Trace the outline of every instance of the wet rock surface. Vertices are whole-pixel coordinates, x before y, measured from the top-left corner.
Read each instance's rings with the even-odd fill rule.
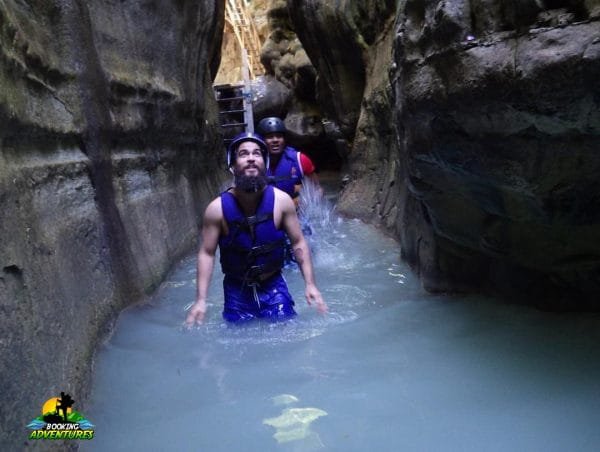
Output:
[[[600,160],[594,151],[600,129],[598,78],[600,74],[600,61],[592,43],[600,31],[600,24],[580,11],[574,11],[570,20],[579,20],[548,29],[540,29],[533,15],[528,22],[515,23],[512,19],[526,20],[519,12],[503,9],[501,16],[477,15],[474,32],[461,26],[453,41],[437,50],[434,45],[424,46],[435,34],[435,27],[414,27],[407,21],[403,32],[399,26],[395,52],[400,75],[394,87],[402,106],[396,104],[396,118],[403,126],[407,184],[415,204],[420,204],[422,221],[428,225],[436,245],[423,252],[414,246],[405,246],[407,257],[427,269],[423,274],[425,284],[432,290],[448,290],[458,286],[491,288],[542,307],[565,309],[596,308],[600,270],[599,223],[589,214],[598,208],[599,186],[590,175],[598,170]],[[418,233],[402,237],[405,245],[418,244]],[[482,29],[479,23],[500,24]],[[398,58],[403,52],[411,58]],[[439,17],[451,16],[444,11]]]
[[[295,28],[318,74],[319,98],[331,98],[330,108],[344,138],[350,142],[347,157],[348,183],[340,199],[341,211],[383,224],[400,239],[403,255],[420,274],[426,288],[433,291],[486,290],[549,309],[597,309],[600,286],[600,227],[597,217],[600,188],[594,177],[600,165],[596,150],[600,126],[600,46],[599,10],[597,1],[532,2],[426,2],[411,1],[393,2],[329,2],[287,0]],[[390,34],[389,17],[395,22]]]
[[[42,403],[64,390],[74,395],[83,413],[93,349],[121,308],[140,300],[158,284],[175,260],[194,245],[200,213],[219,183],[216,120],[211,81],[218,64],[223,14],[221,3],[157,0],[140,2],[76,1],[23,2],[10,0],[0,4],[0,208],[2,212],[0,223],[0,345],[2,382],[0,440],[5,450],[18,450],[27,441],[25,425],[39,413]],[[35,445],[44,448],[58,444]]]
[[[266,71],[266,76],[257,82],[259,95],[255,104],[254,116],[256,125],[262,118],[269,116],[280,116],[286,124],[288,144],[309,155],[315,163],[318,170],[339,168],[341,159],[335,141],[337,137],[328,132],[324,124],[330,116],[327,111],[328,100],[318,98],[318,83],[317,72],[297,33],[296,26],[292,21],[291,12],[285,0],[271,0],[267,5],[268,33],[261,51],[261,61]]]

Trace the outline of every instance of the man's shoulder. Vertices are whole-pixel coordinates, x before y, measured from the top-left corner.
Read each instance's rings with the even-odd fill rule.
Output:
[[[282,203],[286,204],[287,202],[291,202],[293,205],[293,203],[292,199],[288,193],[276,187],[273,187],[274,194],[275,200],[276,200],[280,203]]]
[[[285,150],[294,156],[300,155],[302,156],[306,156],[306,154],[299,150],[294,147],[290,146],[286,146]]]
[[[205,217],[208,219],[221,219],[223,216],[223,212],[221,200],[221,196],[218,196],[210,202],[206,208],[205,213]]]
[[[300,151],[299,151],[295,148],[291,146],[286,146],[285,151],[285,153],[289,156],[295,157],[298,154],[300,154]]]
[[[276,198],[279,197],[289,197],[288,193],[274,186],[270,186],[273,190]]]
[[[303,174],[308,175],[312,173],[316,170],[315,166],[310,157],[306,154],[290,146],[286,146],[285,153],[286,157],[293,162],[299,164]]]
[[[305,175],[309,175],[313,173],[316,169],[314,164],[311,159],[307,155],[303,153],[299,153],[299,160],[302,170]]]
[[[215,205],[220,205],[223,194],[227,193],[228,192],[224,192],[210,201],[210,202],[208,205],[209,207]]]

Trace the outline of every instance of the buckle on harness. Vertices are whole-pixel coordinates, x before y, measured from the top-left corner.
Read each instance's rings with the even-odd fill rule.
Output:
[[[260,246],[255,246],[250,249],[248,253],[248,258],[253,258],[263,253],[264,246],[262,245],[258,245]],[[261,267],[259,266],[253,266],[256,267]]]
[[[258,280],[263,272],[263,266],[261,265],[254,265],[249,268],[246,272],[246,279],[254,280],[254,281]]]

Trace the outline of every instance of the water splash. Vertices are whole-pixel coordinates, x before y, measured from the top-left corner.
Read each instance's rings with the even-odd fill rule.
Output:
[[[322,188],[312,180],[308,178],[304,178],[302,187],[300,193],[300,199],[298,209],[298,214],[301,221],[307,222],[312,227],[324,231],[329,230],[336,225],[340,223],[341,219],[335,214],[335,206],[324,196]]]

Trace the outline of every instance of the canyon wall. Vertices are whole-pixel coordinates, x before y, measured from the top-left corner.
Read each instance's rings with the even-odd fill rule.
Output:
[[[447,292],[481,290],[549,309],[598,309],[600,286],[600,186],[596,175],[600,167],[600,84],[600,3],[596,0],[498,2],[493,0],[421,1],[344,1],[288,0],[287,5],[298,35],[319,76],[319,99],[352,145],[346,160],[350,178],[339,205],[341,211],[382,224],[400,240],[403,257],[414,266],[427,290]]]
[[[218,66],[223,22],[223,1],[150,0],[125,2],[58,0],[7,0],[0,3],[0,279],[0,373],[1,383],[0,440],[3,450],[19,450],[27,440],[27,423],[40,414],[42,403],[64,390],[76,400],[76,408],[84,413],[93,349],[122,307],[140,301],[157,286],[175,260],[193,249],[201,212],[220,184],[219,160],[222,155],[211,82]],[[64,447],[49,441],[36,447]]]

